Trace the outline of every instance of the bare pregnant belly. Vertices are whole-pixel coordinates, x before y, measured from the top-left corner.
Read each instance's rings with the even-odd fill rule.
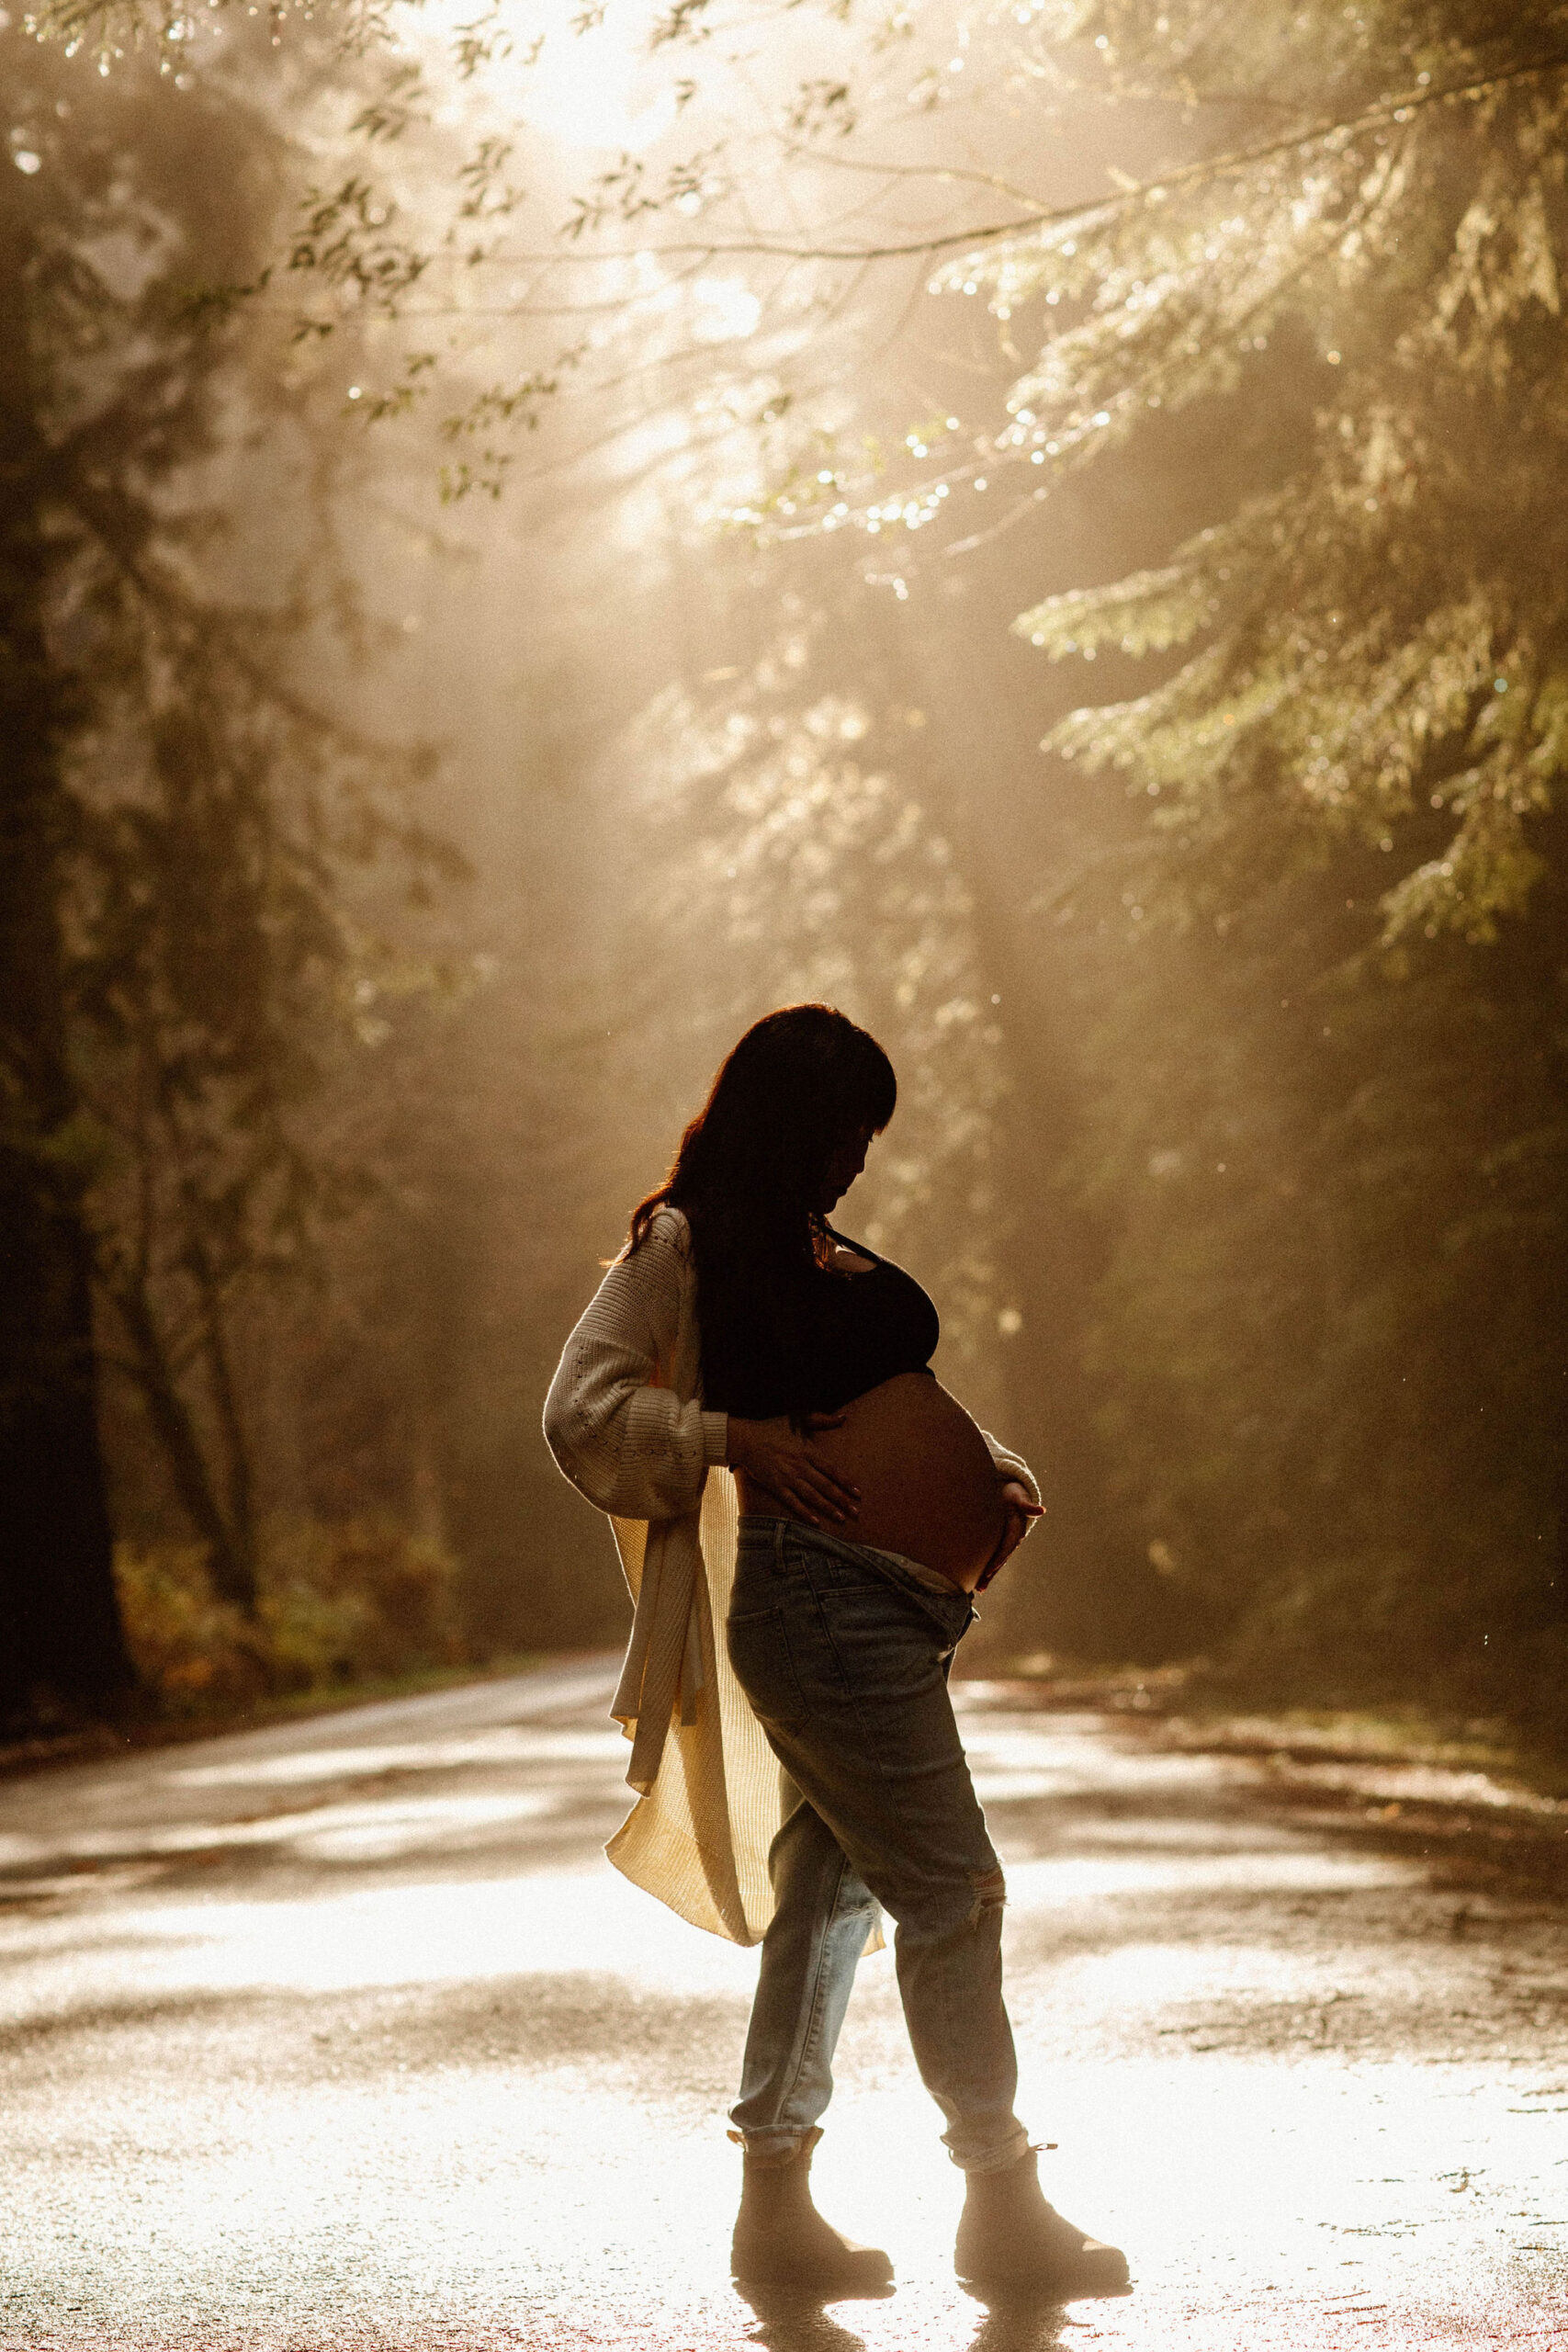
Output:
[[[1006,1521],[996,1471],[980,1430],[964,1409],[929,1373],[898,1374],[849,1404],[842,1428],[820,1433],[810,1442],[828,1465],[856,1484],[862,1495],[859,1515],[830,1529],[842,1539],[896,1552],[937,1571],[965,1590],[974,1589],[1001,1539]],[[744,1476],[739,1481],[742,1510],[766,1514],[779,1508],[768,1493]]]

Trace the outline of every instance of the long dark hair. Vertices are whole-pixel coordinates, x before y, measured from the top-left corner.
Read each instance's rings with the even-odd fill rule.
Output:
[[[871,1035],[833,1007],[809,1002],[776,1010],[749,1028],[721,1065],[704,1107],[685,1129],[670,1172],[632,1213],[626,1250],[639,1248],[660,1206],[682,1209],[691,1227],[699,1288],[704,1389],[710,1401],[724,1404],[739,1370],[765,1351],[789,1378],[802,1292],[827,1247],[819,1194],[832,1156],[863,1127],[878,1133],[893,1116],[897,1087],[889,1057]]]

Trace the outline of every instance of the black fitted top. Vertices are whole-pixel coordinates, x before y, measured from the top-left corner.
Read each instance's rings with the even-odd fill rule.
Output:
[[[705,1348],[705,1402],[711,1408],[758,1420],[788,1412],[834,1411],[898,1374],[927,1371],[941,1334],[936,1306],[909,1273],[870,1250],[827,1228],[831,1239],[871,1262],[869,1271],[852,1274],[818,1267],[803,1277],[784,1316],[768,1330],[761,1315],[750,1330],[751,1345],[730,1351],[732,1362],[711,1365]]]

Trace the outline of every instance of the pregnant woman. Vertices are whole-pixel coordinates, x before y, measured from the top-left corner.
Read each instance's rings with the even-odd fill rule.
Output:
[[[975,1795],[948,1694],[947,1669],[983,1589],[1041,1510],[1027,1465],[982,1431],[928,1369],[940,1335],[936,1308],[912,1277],[827,1223],[895,1109],[895,1073],[876,1041],[829,1007],[801,1004],[759,1021],[729,1054],[666,1180],[634,1212],[628,1241],[568,1343],[546,1408],[546,1435],[563,1472],[613,1520],[637,1610],[615,1711],[633,1743],[629,1781],[641,1800],[607,1850],[627,1874],[700,1925],[763,1949],[731,2133],[744,2147],[744,2186],[732,2248],[735,2276],[839,2294],[889,2282],[887,2256],[847,2241],[815,2211],[807,2180],[858,1957],[878,1939],[879,1906],[895,1920],[897,1977],[913,2052],[967,2185],[954,2265],[967,2281],[1068,2296],[1124,2286],[1124,2256],[1064,2220],[1040,2193],[1034,2150],[1012,2109],[1018,2071],[1001,1984],[1002,1873]]]

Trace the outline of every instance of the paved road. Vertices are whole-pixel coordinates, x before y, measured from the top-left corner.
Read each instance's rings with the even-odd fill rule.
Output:
[[[1319,1817],[1281,1815],[1262,1763],[1174,1752],[1116,1718],[1030,1712],[1006,1689],[970,1687],[966,1735],[1010,1881],[1008,1962],[1032,2126],[1061,2147],[1042,2165],[1063,2209],[1128,2246],[1138,2282],[1131,2298],[1051,2311],[976,2302],[946,2268],[960,2189],[906,2053],[889,1960],[866,1962],[842,2045],[840,2099],[817,2165],[825,2207],[896,2254],[901,2285],[891,2300],[811,2307],[740,2299],[725,2275],[738,2159],[721,2122],[741,2042],[754,1959],[683,1927],[611,1872],[597,1849],[621,1814],[624,1746],[603,1719],[610,1673],[596,1660],[519,1679],[0,1785],[0,1951],[6,2086],[0,2187],[0,2346],[194,2352],[491,2352],[492,2347],[637,2346],[637,2352],[1034,2352],[1087,2342],[1171,2352],[1506,2344],[1568,2347],[1568,1964],[1562,1906],[1543,1893],[1455,1894],[1416,1852],[1381,1851],[1328,1772]],[[1408,1774],[1371,1792],[1379,1811],[1456,1793]]]

